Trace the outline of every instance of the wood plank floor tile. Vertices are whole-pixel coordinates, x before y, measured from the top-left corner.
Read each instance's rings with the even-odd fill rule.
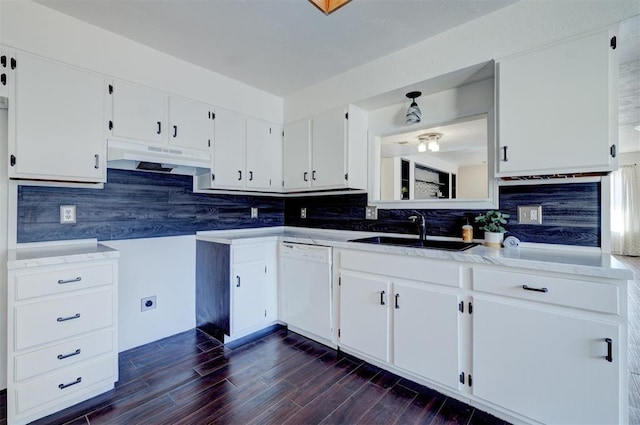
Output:
[[[467,425],[508,425],[508,422],[502,420],[488,413],[475,409]]]
[[[351,373],[339,381],[339,385],[351,390],[353,392],[355,392],[377,376],[382,370],[376,366],[367,363],[363,363]]]
[[[326,391],[345,376],[349,374],[359,366],[359,365],[347,359],[343,359],[338,362],[335,365],[331,370],[324,374],[319,376],[315,379],[306,383],[295,390],[289,397],[293,401],[302,406],[306,406],[307,404]],[[341,387],[340,390],[344,390],[349,393],[353,393],[349,390]]]
[[[367,412],[383,398],[388,391],[372,383],[366,383],[355,392],[355,393],[339,406],[320,423],[326,425],[356,424]],[[341,386],[348,391],[349,386]]]
[[[281,425],[298,412],[301,408],[295,403],[287,398],[283,398],[280,402],[266,410],[266,411],[250,422],[249,425]]]
[[[113,404],[107,407],[91,413],[87,415],[90,425],[137,424],[143,419],[154,414],[165,412],[169,410],[175,406],[175,402],[166,394],[161,396],[153,398],[145,403],[123,409],[113,408]]]
[[[364,425],[378,425],[395,424],[409,404],[416,398],[416,392],[400,385],[396,385],[389,389],[379,402],[374,405],[357,423]]]
[[[409,404],[399,418],[396,424],[409,425],[426,425],[431,423],[437,416],[447,397],[436,391],[423,387],[418,393],[416,397]],[[406,384],[407,380],[402,379],[400,383]]]
[[[473,413],[474,408],[459,401],[451,398],[447,398],[439,411],[437,415],[431,423],[433,425],[466,425],[469,421]]]
[[[337,385],[327,390],[322,392],[305,406],[297,413],[284,423],[287,425],[296,425],[300,424],[311,425],[319,424],[321,422],[352,395],[351,391],[343,387]]]

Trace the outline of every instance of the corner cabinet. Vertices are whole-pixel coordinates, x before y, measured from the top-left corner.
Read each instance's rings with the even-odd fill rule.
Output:
[[[49,180],[73,182],[98,183],[106,181],[106,150],[104,110],[105,97],[104,93],[105,81],[101,76],[39,57],[16,51],[15,57],[7,57],[9,68],[15,67],[13,80],[8,82],[9,90],[9,177],[15,179]]]
[[[110,390],[118,379],[117,312],[117,259],[90,260],[66,260],[64,265],[51,265],[12,269],[8,273],[8,344],[7,419],[9,424],[25,424]]]
[[[283,161],[284,165],[283,191],[298,191],[347,188],[358,189],[366,189],[367,127],[367,116],[366,112],[350,104],[348,107],[331,110],[308,119],[285,126],[284,135]]]
[[[231,245],[198,240],[196,244],[196,326],[215,337],[226,342],[230,341],[260,330],[274,323],[277,319],[276,243],[271,242]]]
[[[497,64],[498,144],[497,177],[559,174],[589,172],[608,172],[617,169],[617,155],[618,39],[615,31],[603,31],[501,60]]]

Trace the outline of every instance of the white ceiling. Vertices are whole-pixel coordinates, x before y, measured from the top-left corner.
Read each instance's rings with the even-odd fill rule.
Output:
[[[34,0],[41,4],[161,51],[240,81],[273,94],[283,97],[335,75],[393,52],[514,3],[518,0],[354,0],[327,17],[306,0]]]

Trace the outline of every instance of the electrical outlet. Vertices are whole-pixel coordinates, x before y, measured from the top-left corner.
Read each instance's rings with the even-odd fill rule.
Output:
[[[76,223],[76,205],[60,205],[60,223],[63,224]]]
[[[258,218],[258,208],[256,207],[251,207],[251,218]]]
[[[377,207],[375,206],[366,206],[365,209],[365,219],[372,220],[377,220],[378,218]]]
[[[300,210],[300,217],[303,218],[307,218],[307,209],[306,207],[302,207]]]
[[[542,209],[541,205],[531,205],[529,206],[518,206],[518,224],[542,224]]]
[[[155,296],[146,297],[141,299],[141,312],[143,312],[157,308],[156,307],[156,296],[154,295]]]

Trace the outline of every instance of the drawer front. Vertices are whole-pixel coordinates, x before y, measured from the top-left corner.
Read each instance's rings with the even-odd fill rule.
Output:
[[[51,402],[70,395],[74,396],[91,386],[110,379],[115,381],[116,374],[113,356],[106,356],[91,362],[85,363],[79,366],[66,369],[56,374],[51,375],[27,385],[17,387],[15,391],[16,409],[18,414],[26,412],[43,404]]]
[[[252,262],[265,261],[267,254],[267,250],[266,245],[251,245],[247,246],[232,246],[233,260],[232,260],[234,264]]]
[[[14,360],[14,377],[16,381],[22,380],[58,369],[64,367],[70,366],[97,356],[114,351],[113,330],[107,330],[81,338],[75,339],[40,350],[16,356]]]
[[[452,261],[428,259],[427,258],[374,253],[359,251],[342,250],[340,254],[340,268],[348,269],[368,273],[390,276],[390,281],[394,278],[412,280],[456,287],[460,287],[462,266]]]
[[[43,296],[61,293],[104,285],[112,284],[114,271],[112,262],[108,264],[101,264],[93,266],[56,268],[46,272],[31,273],[25,274],[16,274],[14,280],[16,287],[15,292],[17,301]]]
[[[70,296],[64,298],[26,304],[15,307],[15,349],[19,350],[65,338],[75,336],[87,332],[111,326],[113,322],[113,291],[110,289],[101,291]]]
[[[477,291],[559,305],[575,308],[614,314],[619,314],[619,301],[618,286],[581,280],[575,280],[513,272],[473,268],[473,289]]]

